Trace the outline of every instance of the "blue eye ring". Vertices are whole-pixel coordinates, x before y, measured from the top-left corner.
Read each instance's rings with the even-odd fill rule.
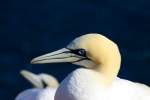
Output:
[[[78,49],[74,50],[71,50],[71,52],[77,55],[81,56],[86,57],[86,53],[85,49]]]
[[[79,55],[85,56],[86,54],[85,50],[83,49],[79,49],[78,52]]]

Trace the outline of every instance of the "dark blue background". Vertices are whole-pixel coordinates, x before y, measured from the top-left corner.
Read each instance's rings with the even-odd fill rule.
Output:
[[[146,0],[1,0],[0,3],[0,100],[13,100],[17,94],[27,88],[31,88],[31,86],[25,79],[20,76],[19,71],[23,69],[26,69],[36,73],[44,72],[49,73],[57,77],[60,81],[69,73],[77,67],[75,65],[67,64],[61,64],[31,65],[30,60],[35,57],[52,51],[63,47],[76,37],[89,32],[97,32],[103,34],[113,40],[119,45],[122,55],[122,65],[120,73],[120,77],[122,77],[130,80],[144,83],[150,85],[150,32],[150,1]]]

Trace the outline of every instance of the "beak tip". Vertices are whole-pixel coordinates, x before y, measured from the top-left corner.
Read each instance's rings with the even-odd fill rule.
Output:
[[[36,64],[35,60],[33,58],[30,63],[32,64]]]
[[[31,60],[30,63],[33,64],[42,64],[42,63],[39,58],[35,58]]]

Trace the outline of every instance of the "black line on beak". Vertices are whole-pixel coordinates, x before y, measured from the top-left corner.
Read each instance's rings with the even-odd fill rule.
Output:
[[[40,61],[46,60],[57,59],[61,59],[73,57],[77,57],[75,56],[68,56],[70,57],[66,57],[56,58],[50,58],[52,59],[47,58],[34,61],[34,63]],[[47,55],[47,57],[48,57],[48,56]]]
[[[79,62],[83,60],[90,60],[87,58],[82,58],[76,61],[70,62],[72,63]]]
[[[73,57],[81,58],[78,56],[74,56],[76,55],[67,57],[55,58],[49,58],[51,59],[47,58],[34,61],[34,63],[40,61],[46,60],[57,59],[63,59]],[[79,60],[84,59],[86,58],[82,58],[76,61],[72,61],[74,62],[81,61]],[[49,57],[51,56],[47,56],[45,57]],[[58,53],[61,54],[63,53]],[[72,63],[71,61],[70,63]],[[64,51],[64,53],[65,53],[65,52]]]
[[[65,51],[60,53],[51,55],[49,56],[44,56],[47,57],[54,56],[65,53],[71,53],[70,50],[68,48],[69,51]],[[66,49],[67,49],[67,48],[66,47]]]

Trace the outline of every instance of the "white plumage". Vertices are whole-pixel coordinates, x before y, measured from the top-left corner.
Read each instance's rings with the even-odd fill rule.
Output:
[[[55,100],[150,100],[150,90],[148,86],[141,84],[132,82],[127,80],[121,79],[117,77],[116,78],[112,83],[111,85],[106,88],[105,89],[102,85],[101,87],[101,80],[97,78],[96,80],[91,77],[92,76],[96,74],[100,74],[97,72],[93,72],[92,70],[80,68],[72,72],[68,77],[64,79],[57,91],[56,93]]]
[[[92,33],[92,34],[83,35],[83,36],[77,38],[67,46],[67,47],[51,53],[38,57],[32,60],[32,63],[55,63],[68,62],[85,67],[86,68],[80,68],[74,71],[65,78],[60,85],[56,92],[55,96],[55,100],[150,100],[150,88],[147,86],[142,84],[136,83],[123,79],[118,78],[117,75],[119,71],[120,67],[121,59],[120,53],[118,47],[114,42],[103,36],[99,34]]]
[[[24,91],[19,94],[18,95],[15,100],[54,100],[55,93],[58,86],[59,85],[57,80],[52,76],[47,74],[41,74],[37,75],[32,73],[28,71],[23,70],[22,72],[21,70],[21,74],[30,82],[31,82],[34,87],[35,88],[28,89]],[[46,87],[43,86],[46,85]]]

